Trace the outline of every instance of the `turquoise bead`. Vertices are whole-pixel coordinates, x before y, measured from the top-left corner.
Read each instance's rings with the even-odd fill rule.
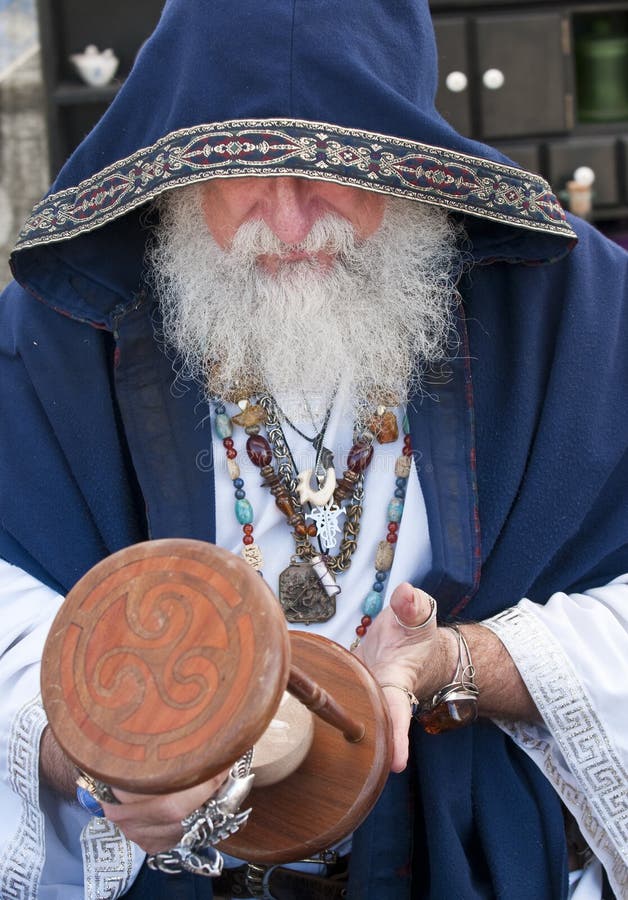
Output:
[[[217,436],[221,439],[230,438],[233,432],[233,426],[230,417],[225,413],[215,415],[215,429]]]
[[[410,427],[409,420],[407,414],[405,414],[402,421],[402,429],[404,434],[407,435],[410,433]]]
[[[253,509],[250,502],[246,499],[237,499],[235,506],[235,513],[239,524],[243,525],[252,523],[254,516]]]
[[[363,614],[375,618],[381,610],[383,605],[383,598],[381,594],[374,591],[370,591],[363,600],[362,608]]]
[[[398,498],[392,498],[389,504],[388,511],[388,521],[391,522],[398,523],[401,521],[404,505],[404,501]]]

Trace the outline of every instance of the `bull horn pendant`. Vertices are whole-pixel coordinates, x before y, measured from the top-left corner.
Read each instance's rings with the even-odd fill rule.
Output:
[[[334,468],[332,467],[326,469],[325,477],[323,482],[316,491],[311,488],[312,469],[305,470],[298,474],[297,485],[297,491],[301,505],[309,503],[313,506],[325,506],[331,498],[336,488],[336,476]]]

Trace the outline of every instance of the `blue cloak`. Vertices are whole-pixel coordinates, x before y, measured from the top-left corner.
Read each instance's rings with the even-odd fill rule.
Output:
[[[464,222],[474,266],[459,282],[461,353],[439,373],[429,397],[417,398],[409,410],[417,467],[428,512],[434,566],[424,586],[438,597],[441,615],[482,620],[527,596],[543,604],[554,590],[585,590],[628,570],[625,382],[627,255],[585,224],[567,219],[547,184],[491,149],[456,134],[435,110],[436,54],[427,1],[239,0],[170,0],[123,87],[102,120],[76,151],[25,225],[11,260],[16,280],[1,297],[0,555],[63,593],[103,556],[146,537],[177,536],[213,540],[215,511],[212,467],[194,465],[198,453],[211,454],[211,437],[198,415],[198,388],[189,384],[175,396],[172,367],[153,338],[154,301],[143,278],[143,254],[153,215],[148,201],[169,188],[214,177],[290,174],[318,178],[444,206]],[[392,777],[379,803],[355,838],[350,895],[356,898],[559,898],[567,895],[566,853],[560,803],[546,779],[496,726],[484,720],[463,732],[433,737],[413,731],[411,764],[405,774]]]

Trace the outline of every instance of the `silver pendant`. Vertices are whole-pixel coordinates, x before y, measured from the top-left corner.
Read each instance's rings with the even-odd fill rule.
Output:
[[[320,623],[328,620],[335,614],[336,608],[335,595],[340,592],[340,587],[336,584],[332,574],[328,569],[320,556],[316,556],[310,561],[304,561],[294,558],[291,564],[279,575],[279,599],[287,621],[291,623],[306,624]]]
[[[338,523],[338,519],[345,511],[331,500],[323,506],[318,506],[309,514],[304,517],[307,519],[312,519],[316,525],[317,529],[317,536],[326,550],[335,548],[337,544],[337,536],[342,530]]]

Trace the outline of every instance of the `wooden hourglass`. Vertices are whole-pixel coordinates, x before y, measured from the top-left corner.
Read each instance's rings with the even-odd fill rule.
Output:
[[[272,768],[273,722],[286,691],[315,713],[312,726],[305,718],[304,732],[311,731],[297,768],[277,782],[272,775],[260,780],[274,782],[253,788],[246,803],[254,808],[246,826],[218,847],[233,855],[254,862],[286,862],[304,858],[329,846],[348,835],[370,811],[384,785],[391,763],[391,728],[382,691],[362,663],[339,645],[313,634],[288,631],[280,605],[261,577],[238,557],[211,544],[185,539],[148,541],[119,551],[95,566],[72,589],[52,625],[42,660],[42,695],[49,723],[59,744],[78,767],[102,782],[140,793],[165,793],[195,785],[226,769],[258,742],[266,771]]]

